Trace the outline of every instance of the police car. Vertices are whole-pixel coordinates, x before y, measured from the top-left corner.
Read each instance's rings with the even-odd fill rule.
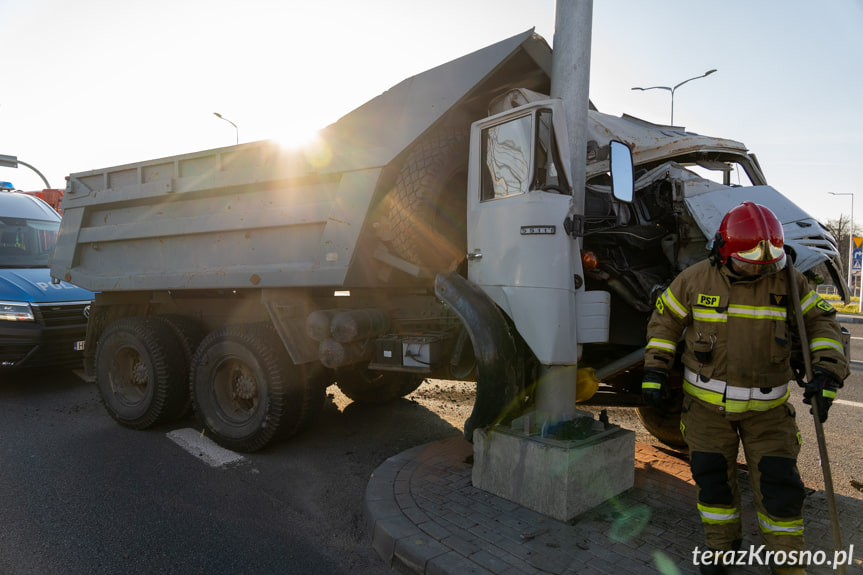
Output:
[[[41,199],[15,191],[9,182],[0,182],[0,371],[24,368],[51,367],[82,367],[84,343],[90,304],[94,293],[64,282],[53,283],[49,271],[50,258],[57,238],[61,216]]]

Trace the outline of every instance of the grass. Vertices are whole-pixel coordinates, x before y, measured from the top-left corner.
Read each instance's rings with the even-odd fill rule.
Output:
[[[844,313],[857,314],[859,307],[859,298],[855,297],[852,297],[849,304],[843,304],[838,295],[830,295],[824,294],[820,296],[825,300],[826,300],[836,309],[838,313]]]

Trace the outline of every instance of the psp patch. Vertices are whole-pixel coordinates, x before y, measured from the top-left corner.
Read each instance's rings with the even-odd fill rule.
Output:
[[[720,297],[711,295],[703,294],[698,294],[697,303],[699,305],[707,307],[712,307],[714,308],[719,307]]]
[[[664,303],[661,296],[656,301],[656,309],[658,310],[659,314],[663,314],[664,312]]]
[[[826,312],[831,313],[835,312],[835,308],[833,308],[831,304],[826,301],[822,299],[821,299],[817,302],[816,306]]]

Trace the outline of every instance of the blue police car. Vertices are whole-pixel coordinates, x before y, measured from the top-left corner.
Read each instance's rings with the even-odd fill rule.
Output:
[[[64,282],[53,283],[49,271],[50,257],[57,238],[61,216],[41,199],[12,190],[8,183],[0,181],[0,372],[22,368],[63,367],[82,367],[84,343],[90,304],[94,293]]]

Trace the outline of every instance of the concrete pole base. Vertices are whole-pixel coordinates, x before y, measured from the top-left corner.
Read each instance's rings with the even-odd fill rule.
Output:
[[[607,424],[606,430],[586,439],[576,440],[561,440],[526,434],[521,430],[498,427],[474,430],[474,461],[472,473],[472,486],[562,521],[568,521],[634,486],[635,432]]]

